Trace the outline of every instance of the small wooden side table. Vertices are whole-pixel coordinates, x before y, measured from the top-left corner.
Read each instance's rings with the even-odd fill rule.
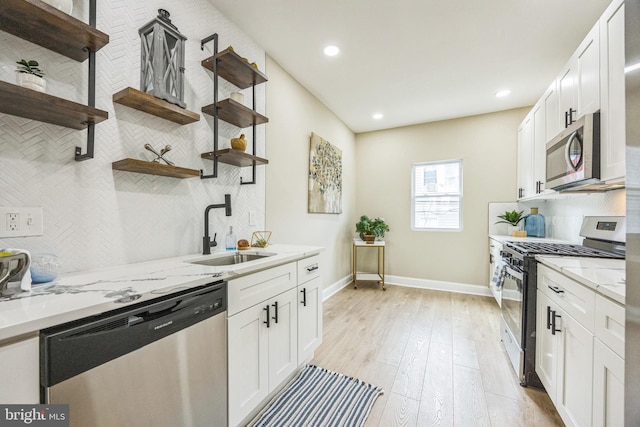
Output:
[[[376,281],[382,285],[382,289],[386,291],[385,282],[385,241],[376,241],[370,245],[358,238],[353,238],[352,257],[352,272],[354,288],[357,289],[357,284],[358,280],[363,281]],[[373,273],[359,272],[357,266],[358,259],[357,254],[360,248],[377,248],[377,272]]]

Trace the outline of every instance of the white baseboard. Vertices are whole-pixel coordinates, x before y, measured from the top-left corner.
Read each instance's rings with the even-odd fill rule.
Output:
[[[385,278],[385,285],[394,285],[426,289],[452,292],[466,294],[485,296],[492,296],[491,292],[488,286],[482,285],[467,284],[455,282],[438,281],[427,279],[420,279],[398,276],[387,275]],[[323,290],[323,301],[325,301],[352,282],[352,276],[349,274]]]

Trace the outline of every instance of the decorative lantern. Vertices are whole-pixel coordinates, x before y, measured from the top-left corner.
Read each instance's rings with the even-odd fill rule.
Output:
[[[171,22],[169,12],[159,8],[157,17],[139,29],[141,40],[141,90],[162,99],[186,109],[184,101],[184,45],[186,39]]]

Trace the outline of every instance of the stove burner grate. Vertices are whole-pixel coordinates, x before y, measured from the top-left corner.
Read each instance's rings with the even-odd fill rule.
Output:
[[[531,255],[535,254],[546,255],[557,255],[568,256],[587,257],[610,258],[623,259],[624,255],[616,253],[604,251],[580,245],[556,243],[532,242],[508,242],[507,245],[523,255]]]

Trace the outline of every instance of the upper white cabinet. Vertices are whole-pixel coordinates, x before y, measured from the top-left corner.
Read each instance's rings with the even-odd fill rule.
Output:
[[[582,42],[558,77],[558,97],[560,117],[563,128],[568,126],[578,118],[587,113],[592,113],[600,109],[600,60],[599,23],[597,22]]]
[[[600,58],[601,114],[601,179],[609,183],[623,182],[625,178],[625,78],[624,74],[625,58],[624,51],[625,47],[624,36],[624,0],[615,0],[605,11],[600,20]]]
[[[600,179],[608,184],[619,184],[625,182],[625,123],[624,32],[624,0],[614,0],[584,39],[561,71],[518,128],[518,199],[544,196],[555,191],[545,189],[546,175],[546,144],[568,126],[583,115],[600,111],[601,136],[600,159]]]

